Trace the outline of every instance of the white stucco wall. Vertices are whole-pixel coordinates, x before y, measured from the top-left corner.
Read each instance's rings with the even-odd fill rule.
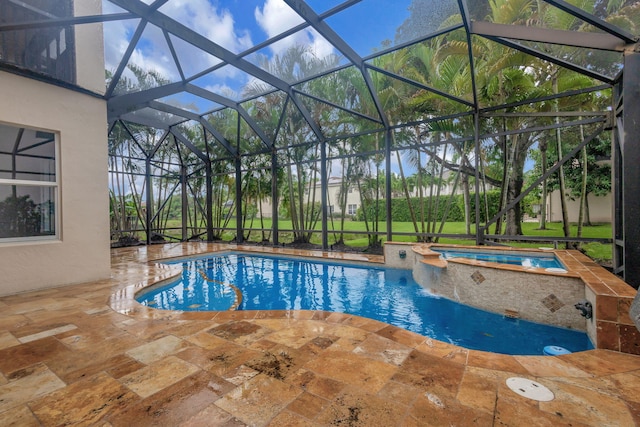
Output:
[[[590,194],[588,197],[590,220],[596,223],[607,223],[612,221],[613,202],[611,193],[600,197]],[[557,221],[562,221],[562,211],[559,191],[553,191],[548,197],[547,209],[548,215],[547,220],[552,222]],[[570,222],[577,222],[579,215],[579,200],[571,200],[567,197],[567,208]]]
[[[329,205],[333,205],[335,214],[341,214],[340,197],[341,185],[339,181],[336,182],[329,184],[327,189]],[[361,201],[357,188],[352,188],[350,192],[347,193],[347,201],[345,207],[345,214],[348,214],[348,205],[356,205],[359,209]],[[319,203],[321,200],[321,190],[320,186],[316,186],[315,201]]]
[[[97,23],[93,24],[75,25],[76,70],[76,81],[77,85],[95,92],[102,94],[105,92],[105,81],[104,48],[102,24]],[[83,0],[74,2],[74,12],[75,16],[99,15],[102,10],[102,0]]]
[[[0,296],[24,291],[106,278],[110,276],[110,267],[107,174],[107,141],[106,102],[100,99],[8,73],[0,72],[0,90],[3,100],[0,104],[0,121],[9,124],[53,131],[59,135],[60,239],[56,241],[20,243],[0,243]]]

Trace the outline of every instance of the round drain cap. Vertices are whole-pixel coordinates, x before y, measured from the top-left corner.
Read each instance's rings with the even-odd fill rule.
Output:
[[[552,391],[543,385],[534,381],[525,378],[517,377],[511,377],[506,380],[507,386],[513,391],[521,396],[538,401],[551,401],[555,397]]]
[[[549,355],[553,356],[560,355],[569,354],[572,352],[562,347],[553,345],[548,345],[550,346],[545,346],[543,349],[543,354],[545,355]]]

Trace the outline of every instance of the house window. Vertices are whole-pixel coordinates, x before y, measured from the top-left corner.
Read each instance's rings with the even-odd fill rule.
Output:
[[[347,211],[348,215],[356,215],[357,208],[357,204],[349,204],[348,207]]]
[[[0,123],[0,242],[19,240],[35,240],[55,238],[57,234],[58,202],[58,187],[56,155],[57,146],[56,136],[53,132],[8,125]]]

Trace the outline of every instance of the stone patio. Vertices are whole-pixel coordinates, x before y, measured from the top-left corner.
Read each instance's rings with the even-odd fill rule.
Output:
[[[133,301],[134,290],[177,273],[175,268],[147,262],[156,259],[228,249],[228,245],[181,243],[112,250],[112,279],[0,298],[0,425],[40,426],[75,425],[125,426],[318,426],[519,425],[627,426],[640,425],[640,357],[607,350],[594,350],[560,356],[511,356],[469,350],[440,342],[373,320],[337,313],[302,311],[246,311],[183,313],[148,309]],[[514,376],[530,378],[548,387],[556,395],[553,401],[539,402],[521,397],[507,387],[504,380]],[[293,250],[292,254],[379,262],[380,258]]]

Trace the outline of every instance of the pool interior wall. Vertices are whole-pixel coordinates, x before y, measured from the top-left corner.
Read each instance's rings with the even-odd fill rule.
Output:
[[[573,305],[585,299],[585,286],[578,277],[563,277],[506,270],[479,265],[469,265],[461,263],[450,262],[446,268],[441,268],[420,262],[416,264],[413,270],[414,278],[417,282],[434,293],[465,304],[511,317],[582,331],[587,331],[587,321]]]
[[[567,267],[567,273],[552,273],[543,269],[485,262],[468,259],[443,260],[429,248],[460,248],[482,251],[488,247],[387,242],[384,247],[385,264],[392,267],[413,269],[416,281],[435,292],[463,303],[510,316],[562,326],[585,330],[596,348],[613,350],[640,355],[640,334],[629,315],[629,309],[636,294],[635,289],[578,251],[566,250],[554,250],[553,254]],[[583,318],[573,304],[586,300],[592,305],[593,315],[591,319]],[[491,247],[491,251],[502,250],[508,253],[518,253],[519,249]],[[548,254],[546,250],[526,249],[526,253],[536,252]],[[440,282],[439,286],[434,285],[436,277]]]

